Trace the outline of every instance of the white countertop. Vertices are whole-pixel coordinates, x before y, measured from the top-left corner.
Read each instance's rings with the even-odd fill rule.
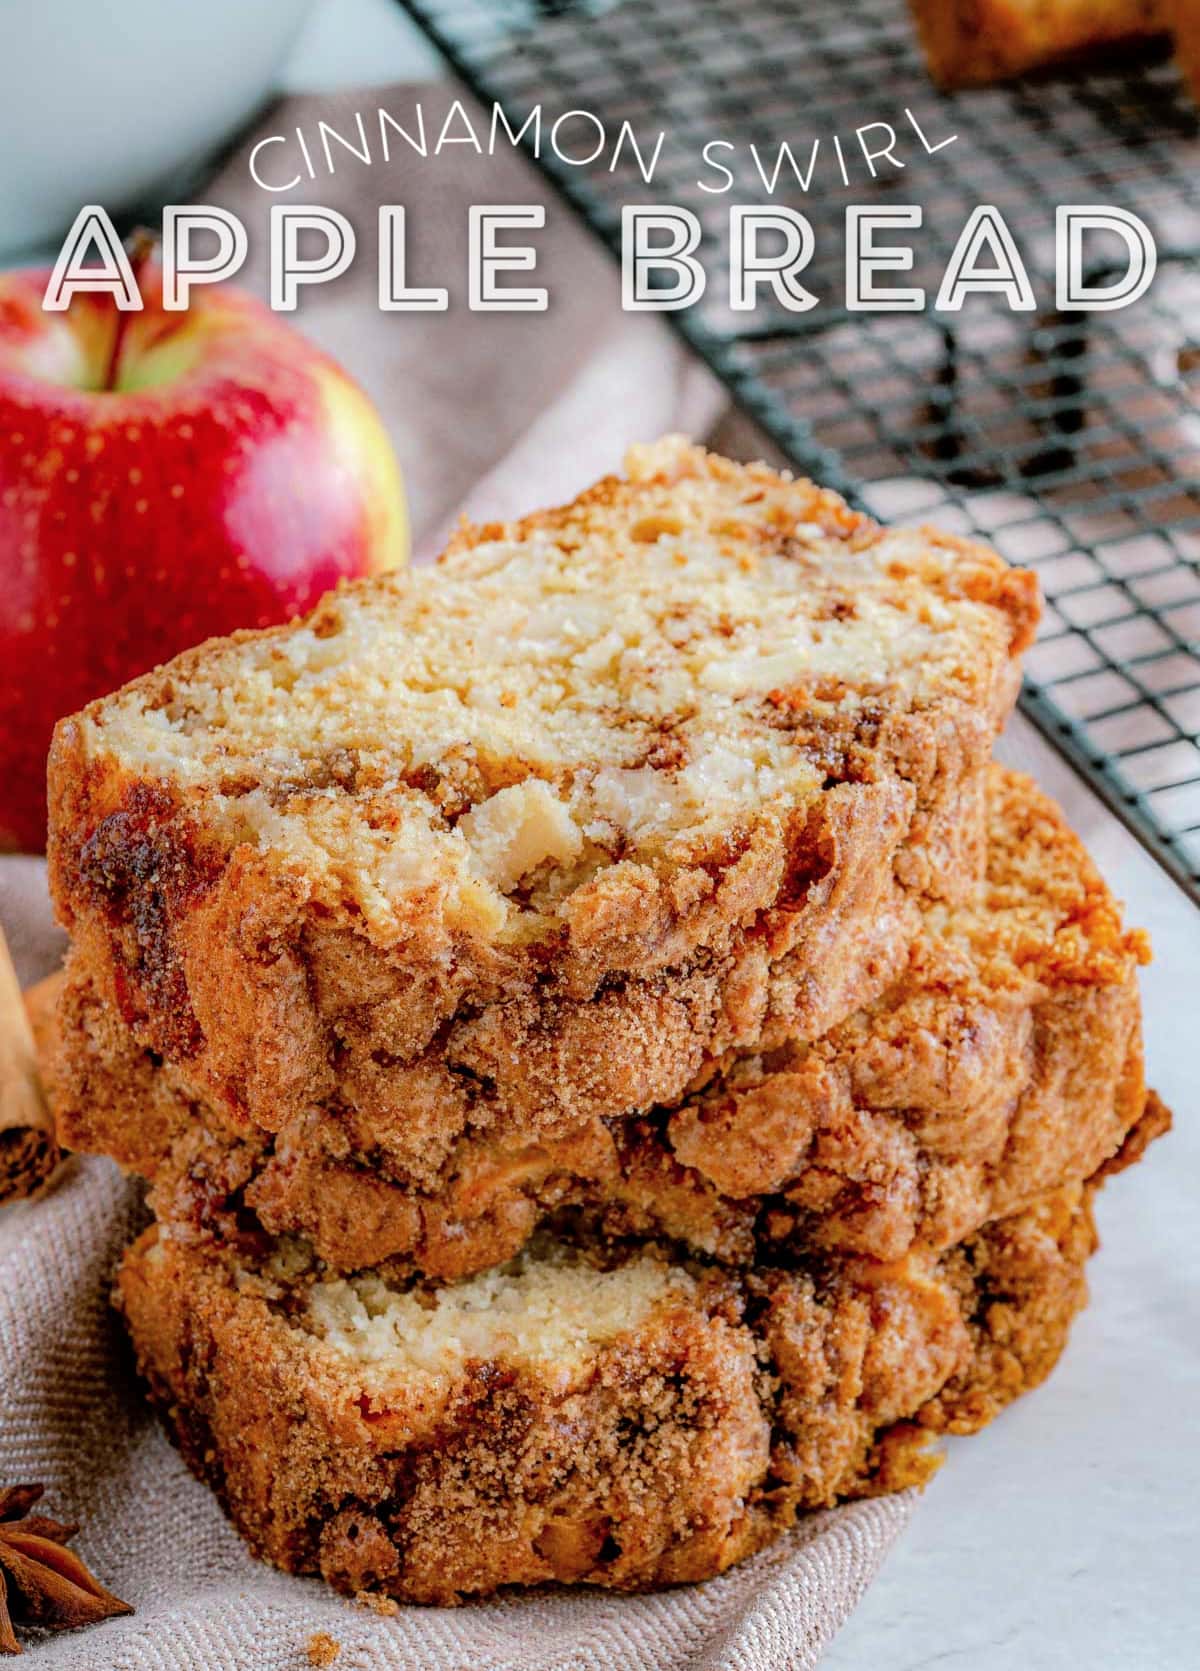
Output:
[[[1176,1114],[1176,1129],[1150,1152],[1144,1164],[1110,1183],[1098,1206],[1103,1247],[1091,1266],[1092,1304],[1076,1324],[1068,1351],[1051,1380],[978,1436],[951,1442],[949,1457],[868,1593],[826,1656],[828,1671],[909,1671],[958,1666],[974,1671],[1058,1671],[1188,1671],[1200,1662],[1200,1444],[1200,1276],[1195,1191],[1200,1172],[1200,1121],[1195,1117],[1200,1059],[1200,913],[1026,722],[1016,720],[1001,751],[1007,759],[1031,772],[1060,800],[1135,923],[1150,929],[1156,960],[1142,975],[1149,1077]]]

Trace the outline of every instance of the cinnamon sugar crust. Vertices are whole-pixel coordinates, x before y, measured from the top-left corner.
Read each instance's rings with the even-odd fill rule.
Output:
[[[50,864],[56,906],[96,984],[144,1046],[172,1059],[230,1119],[277,1131],[311,1105],[332,1101],[386,1115],[396,1078],[458,1029],[528,1038],[519,1062],[562,1033],[561,1011],[597,1000],[638,1045],[639,1074],[608,1091],[586,1023],[575,1045],[543,1049],[542,1102],[571,1118],[586,1094],[597,1117],[677,1098],[705,1054],[751,1046],[773,1025],[813,1036],[879,990],[882,962],[900,960],[918,899],[961,896],[979,875],[983,766],[1013,697],[1038,610],[1035,579],[982,548],[924,530],[884,530],[819,488],[668,440],[630,455],[628,475],[515,525],[464,530],[436,570],[378,578],[331,594],[304,622],[207,644],[62,723],[52,750]],[[487,1042],[493,1065],[481,1071],[508,1093],[509,1060]],[[514,1097],[535,1094],[524,1067]]]
[[[1083,1265],[1095,1245],[1090,1186],[1072,1185],[939,1257],[925,1251],[885,1265],[847,1259],[740,1274],[673,1259],[659,1248],[537,1241],[512,1265],[450,1288],[331,1276],[295,1241],[236,1257],[153,1228],[127,1253],[118,1294],[151,1394],[192,1469],[212,1484],[255,1554],[292,1572],[317,1572],[345,1592],[380,1591],[403,1600],[443,1604],[517,1585],[585,1582],[627,1591],[706,1578],[771,1541],[807,1509],[924,1482],[938,1464],[936,1434],[974,1432],[1051,1370],[1086,1294]]]
[[[883,996],[813,1042],[789,1041],[709,1065],[680,1106],[622,1120],[593,1117],[539,1129],[527,1109],[499,1116],[478,1083],[433,1060],[410,1073],[394,1130],[342,1108],[314,1109],[273,1135],[234,1130],[190,1095],[173,1067],[153,1062],[78,970],[71,974],[59,1006],[59,1041],[49,1060],[60,1138],[70,1146],[104,1152],[153,1179],[155,1211],[191,1236],[235,1241],[256,1228],[305,1236],[333,1268],[389,1263],[450,1280],[510,1258],[546,1217],[569,1205],[597,1213],[610,1233],[667,1236],[734,1265],[817,1248],[896,1260],[918,1244],[942,1250],[1068,1180],[1090,1175],[1117,1151],[1145,1108],[1137,968],[1146,955],[1144,937],[1123,927],[1119,907],[1053,803],[1024,776],[992,768],[988,874],[968,906],[930,905],[902,976]],[[597,1027],[597,1058],[617,1077],[638,1043],[606,1029],[602,999],[589,1012]]]

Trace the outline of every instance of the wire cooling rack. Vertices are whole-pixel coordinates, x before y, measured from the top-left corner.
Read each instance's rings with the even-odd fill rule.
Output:
[[[539,101],[547,114],[591,110],[615,133],[626,120],[649,148],[660,129],[665,135],[653,186],[647,187],[627,146],[616,166],[574,167],[544,149],[539,163],[598,234],[617,249],[622,201],[684,204],[702,219],[708,292],[696,308],[666,315],[798,468],[884,516],[925,518],[982,537],[1039,572],[1048,606],[1022,694],[1023,709],[1196,902],[1200,896],[1200,125],[1164,50],[949,98],[935,92],[924,71],[903,0],[402,0],[468,85],[487,102],[500,102],[515,127]],[[848,314],[842,305],[846,203],[920,203],[925,211],[912,276],[932,293],[967,214],[980,202],[1001,208],[1030,270],[1041,312],[1015,315],[980,296],[958,314]],[[1152,225],[1160,248],[1160,274],[1146,297],[1122,312],[1064,315],[1053,312],[1053,223],[1057,203],[1112,204],[1133,209]],[[770,309],[735,315],[724,302],[728,203],[789,203],[809,216],[817,250],[804,281],[823,301],[806,315]],[[902,173],[881,162],[873,180],[853,137],[860,124],[887,121],[897,130]],[[698,190],[702,145],[716,137],[737,145],[718,154],[737,175],[728,198]],[[807,191],[784,165],[773,199],[754,169],[751,143],[770,172],[784,138],[805,171],[821,138]],[[850,184],[838,170],[832,135],[840,136]]]

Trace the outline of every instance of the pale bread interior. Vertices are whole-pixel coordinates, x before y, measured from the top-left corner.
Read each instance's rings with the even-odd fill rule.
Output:
[[[415,897],[441,893],[446,920],[487,939],[534,933],[564,895],[613,863],[689,864],[720,855],[755,822],[779,819],[819,791],[826,776],[820,734],[851,735],[858,715],[920,707],[948,694],[979,704],[1008,646],[1009,623],[994,605],[964,596],[953,575],[962,552],[917,530],[879,530],[827,493],[764,470],[734,467],[671,439],[632,456],[629,483],[610,482],[565,510],[465,541],[434,569],[384,577],[333,594],[305,623],[211,644],[87,711],[79,720],[85,751],[203,802],[205,823],[229,841],[265,846],[362,912],[377,935],[398,934]]]

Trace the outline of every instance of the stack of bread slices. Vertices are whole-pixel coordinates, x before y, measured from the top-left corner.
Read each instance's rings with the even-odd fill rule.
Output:
[[[1143,1081],[1136,971],[1146,952],[1054,806],[1028,781],[990,763],[1038,616],[1035,580],[981,547],[928,530],[885,530],[821,488],[666,439],[564,508],[462,533],[435,567],[345,587],[296,624],[205,644],[60,725],[51,761],[51,883],[72,947],[54,1022],[51,1087],[64,1142],[108,1155],[148,1179],[155,1223],[126,1254],[117,1291],[147,1385],[184,1453],[261,1557],[348,1589],[436,1603],[549,1580],[639,1589],[718,1573],[820,1505],[921,1482],[937,1463],[937,1435],[975,1430],[1051,1369],[1084,1296],[1094,1190],[1167,1122]]]

